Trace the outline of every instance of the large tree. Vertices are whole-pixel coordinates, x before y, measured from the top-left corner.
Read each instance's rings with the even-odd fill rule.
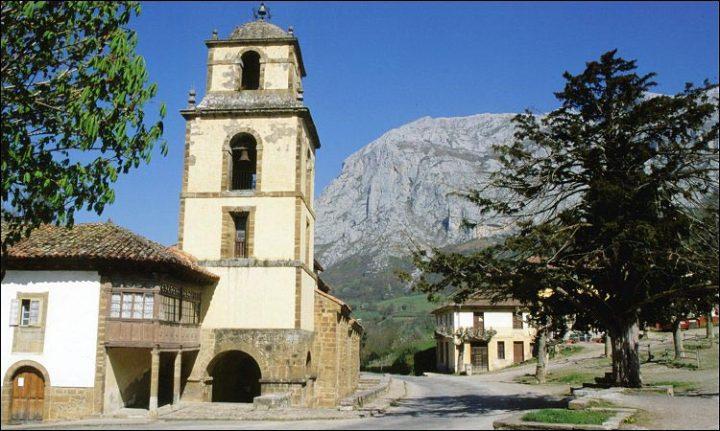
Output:
[[[710,84],[699,88],[688,84],[683,92],[673,96],[654,95],[649,92],[656,85],[653,74],[637,75],[635,61],[623,60],[613,50],[586,64],[585,70],[577,75],[565,72],[565,89],[555,94],[562,106],[542,118],[528,112],[515,117],[516,139],[509,145],[495,147],[501,166],[482,187],[467,194],[479,206],[485,218],[507,218],[517,227],[505,242],[471,255],[417,251],[414,261],[423,275],[415,279],[417,289],[431,294],[453,286],[456,300],[476,293],[496,298],[510,295],[531,304],[544,304],[551,314],[573,317],[577,321],[605,329],[612,338],[613,384],[634,387],[641,385],[638,345],[638,323],[641,309],[657,302],[703,295],[718,288],[716,284],[700,279],[681,284],[654,282],[675,271],[692,228],[692,208],[716,185],[718,169],[717,122],[710,122],[718,106],[709,97]]]
[[[2,181],[3,255],[7,246],[41,223],[73,224],[75,211],[85,208],[100,214],[106,205],[114,200],[112,185],[119,175],[150,160],[154,145],[161,138],[165,106],[160,104],[156,120],[148,121],[143,107],[156,93],[156,85],[150,83],[143,58],[135,52],[137,39],[135,32],[128,28],[129,19],[140,12],[140,5],[134,2],[82,2],[8,1],[2,3],[2,66]],[[161,152],[166,154],[166,143],[161,141]]]

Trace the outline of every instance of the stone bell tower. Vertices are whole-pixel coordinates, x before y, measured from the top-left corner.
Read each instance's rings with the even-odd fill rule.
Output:
[[[254,396],[277,392],[293,392],[293,403],[309,405],[314,377],[311,365],[311,350],[314,334],[314,295],[318,279],[313,270],[313,234],[315,223],[313,207],[314,159],[320,144],[310,112],[303,104],[302,78],[305,70],[298,40],[291,29],[286,31],[270,22],[267,8],[261,4],[255,20],[235,28],[227,39],[219,39],[216,31],[205,43],[208,48],[206,94],[197,105],[192,91],[187,108],[180,112],[186,120],[183,185],[180,202],[179,247],[197,258],[202,266],[220,276],[219,282],[202,297],[201,349],[193,366],[183,398],[208,401],[251,401]]]

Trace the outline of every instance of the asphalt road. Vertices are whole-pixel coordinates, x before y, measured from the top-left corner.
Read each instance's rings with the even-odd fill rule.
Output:
[[[522,385],[492,382],[486,382],[460,376],[435,375],[430,377],[397,376],[396,378],[407,382],[407,396],[397,402],[396,406],[390,407],[383,416],[346,420],[319,420],[235,422],[211,421],[156,422],[145,425],[110,425],[114,429],[122,428],[129,429],[341,429],[492,429],[493,421],[517,411],[536,408],[564,406],[559,397],[526,392]],[[103,427],[93,426],[78,427],[77,425],[65,429],[98,429]]]

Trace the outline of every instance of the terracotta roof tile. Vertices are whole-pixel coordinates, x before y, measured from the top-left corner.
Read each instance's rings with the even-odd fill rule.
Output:
[[[26,261],[43,261],[62,260],[66,262],[111,262],[131,264],[151,264],[155,266],[163,266],[172,271],[178,271],[188,276],[208,281],[218,280],[217,276],[199,266],[194,257],[173,247],[166,247],[112,223],[108,222],[79,224],[71,228],[45,225],[33,230],[28,238],[23,239],[9,248],[8,252],[9,266]]]

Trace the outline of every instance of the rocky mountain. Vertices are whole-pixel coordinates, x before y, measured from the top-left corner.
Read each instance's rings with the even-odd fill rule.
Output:
[[[370,258],[369,266],[379,269],[387,264],[387,257],[407,255],[409,239],[421,245],[429,244],[442,246],[464,242],[489,233],[496,227],[488,225],[470,233],[461,226],[464,218],[477,218],[477,211],[474,205],[458,194],[477,186],[497,166],[492,149],[493,145],[511,142],[514,130],[510,119],[516,114],[481,114],[466,117],[450,118],[435,118],[425,117],[390,131],[346,159],[340,175],[323,191],[316,204],[318,219],[316,243],[320,260],[329,267],[352,256],[364,256]]]
[[[477,208],[459,194],[478,186],[491,172],[499,167],[492,149],[493,145],[511,143],[515,129],[511,121],[515,114],[482,114],[465,117],[447,118],[424,117],[386,133],[346,159],[340,175],[328,185],[317,200],[316,255],[329,271],[325,273],[327,281],[338,284],[343,299],[388,298],[403,293],[400,285],[392,273],[393,268],[408,268],[409,244],[430,245],[442,247],[466,243],[470,248],[492,241],[492,237],[502,232],[501,221],[486,222],[470,233],[461,226],[464,219],[478,220]],[[719,90],[715,87],[707,92],[711,99],[717,101]],[[717,114],[708,123],[708,127],[718,121]],[[659,96],[653,93],[646,97]]]

